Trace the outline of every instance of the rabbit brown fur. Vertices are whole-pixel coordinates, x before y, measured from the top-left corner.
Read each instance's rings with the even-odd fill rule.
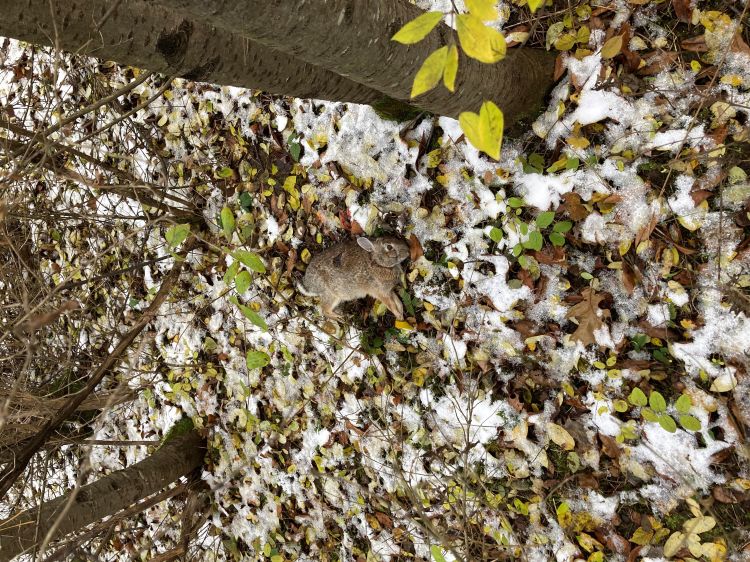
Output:
[[[341,318],[335,311],[336,306],[342,302],[358,299],[369,295],[383,302],[387,307],[399,320],[403,319],[403,305],[393,289],[399,283],[402,271],[400,263],[409,256],[409,246],[404,240],[394,237],[383,237],[372,240],[360,236],[356,241],[350,241],[339,243],[314,256],[307,267],[303,283],[305,289],[312,295],[320,296],[322,312],[327,316],[336,319]]]

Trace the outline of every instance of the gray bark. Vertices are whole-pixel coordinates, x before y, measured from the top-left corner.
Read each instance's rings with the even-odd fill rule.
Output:
[[[392,34],[423,12],[405,0],[374,0],[366,2],[347,0],[278,0],[272,3],[265,0],[149,0],[151,4],[158,3],[249,38],[267,47],[328,69],[396,99],[408,101],[413,79],[426,57],[437,48],[447,44],[453,31],[442,24],[418,44],[407,46],[391,41]],[[504,111],[506,125],[538,109],[552,82],[555,55],[542,50],[522,48],[509,50],[507,58],[494,65],[484,64],[461,55],[455,94],[451,93],[441,86],[418,98],[415,104],[434,113],[454,117],[467,110],[478,111],[483,100],[492,100]]]
[[[14,515],[0,523],[0,561],[5,562],[24,552],[30,552],[45,538],[49,530],[56,524],[52,539],[60,538],[116,513],[139,500],[159,491],[182,476],[187,475],[202,464],[205,451],[202,439],[194,430],[168,441],[148,458],[125,469],[110,474],[94,482],[39,506]]]
[[[383,99],[384,95],[334,73],[258,45],[252,41],[224,30],[214,28],[202,19],[194,20],[167,8],[137,0],[122,0],[98,29],[96,25],[114,2],[102,0],[0,0],[0,36],[10,37],[41,45],[54,46],[67,51],[134,66],[170,75],[176,74],[195,80],[262,90],[272,93],[298,97],[371,104]]]

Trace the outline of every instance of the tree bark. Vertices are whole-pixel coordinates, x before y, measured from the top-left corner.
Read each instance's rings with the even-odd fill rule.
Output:
[[[394,42],[390,39],[403,25],[423,12],[405,0],[375,0],[367,2],[357,2],[350,0],[278,0],[272,3],[265,0],[149,0],[151,4],[158,3],[230,31],[250,38],[267,47],[328,69],[396,99],[405,101],[409,99],[413,79],[423,62],[431,52],[448,43],[453,30],[441,24],[419,43],[407,46]],[[519,118],[536,111],[552,84],[555,54],[535,48],[509,49],[507,58],[494,65],[485,64],[461,55],[455,93],[451,93],[441,85],[416,100],[415,105],[437,114],[456,117],[464,110],[478,111],[483,100],[492,100],[504,111],[506,124],[511,124]]]
[[[203,440],[194,430],[168,441],[148,458],[125,469],[113,473],[95,482],[39,506],[20,513],[0,522],[0,561],[4,562],[24,552],[29,552],[44,539],[51,528],[57,526],[51,538],[56,539],[79,530],[107,516],[113,515],[137,501],[157,492],[181,477],[187,475],[202,464],[204,455]]]
[[[298,97],[371,104],[382,100],[383,94],[331,72],[301,61],[277,51],[273,51],[228,31],[214,28],[202,19],[192,20],[167,8],[137,0],[122,0],[100,26],[96,26],[113,2],[103,0],[0,0],[0,35],[151,70],[169,75],[176,74],[194,80],[263,90],[272,93]]]
[[[103,0],[52,1],[44,0],[0,0],[0,35],[7,36],[195,80],[260,89],[272,93],[300,97],[380,105],[392,98],[408,104],[412,80],[428,53],[447,43],[452,31],[443,24],[417,45],[405,46],[389,40],[403,24],[422,12],[404,0],[380,0],[372,3],[341,0],[266,3],[259,0],[148,0],[121,0],[100,26],[96,22],[107,12],[108,3]],[[454,95],[440,85],[411,104],[441,115],[456,117],[464,110],[477,111],[482,101],[491,99],[504,110],[506,125],[537,111],[552,82],[554,55],[538,49],[510,49],[506,59],[495,65],[483,64],[462,55]]]

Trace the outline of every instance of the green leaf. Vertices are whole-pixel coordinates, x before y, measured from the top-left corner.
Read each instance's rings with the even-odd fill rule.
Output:
[[[484,21],[491,21],[497,19],[498,15],[495,5],[495,0],[465,0],[465,3],[470,13]]]
[[[512,253],[514,257],[518,257],[523,251],[523,247],[522,244],[516,244],[513,249]]]
[[[240,303],[235,299],[234,301],[240,310],[243,315],[252,323],[263,331],[267,331],[268,327],[264,319],[259,315],[251,308],[247,306]]]
[[[414,79],[410,96],[412,98],[416,97],[434,88],[438,83],[443,75],[446,63],[448,52],[448,47],[444,46],[431,53],[425,60]]]
[[[450,92],[454,92],[455,88],[455,82],[458,69],[459,55],[457,46],[454,44],[450,45],[446,59],[443,76],[443,82],[445,86]]]
[[[492,227],[489,234],[490,239],[497,243],[501,241],[503,237],[503,231],[496,227]]]
[[[462,49],[467,56],[486,63],[496,63],[506,55],[506,42],[502,34],[496,30],[485,25],[480,18],[470,14],[458,14],[456,18],[457,32]]]
[[[247,291],[251,284],[252,279],[250,273],[246,270],[242,270],[235,278],[235,288],[239,294],[243,294]]]
[[[523,207],[524,203],[523,199],[516,197],[510,197],[510,198],[506,200],[506,204],[510,207],[516,209],[514,208],[518,208]]]
[[[631,392],[627,400],[632,404],[636,406],[640,406],[642,407],[647,405],[647,399],[645,395],[641,389],[636,386]]]
[[[615,411],[622,413],[627,412],[629,407],[626,401],[619,399],[613,401],[613,404]]]
[[[570,221],[562,221],[557,223],[553,226],[553,230],[554,232],[563,233],[568,232],[572,227],[572,222]]]
[[[657,391],[652,391],[649,396],[649,405],[655,412],[660,413],[666,411],[666,402],[663,396]]]
[[[543,155],[535,152],[529,156],[528,161],[531,166],[536,169],[541,173],[541,171],[545,165],[545,161]]]
[[[682,415],[679,419],[681,425],[686,429],[690,431],[700,431],[701,427],[700,421],[695,417],[691,415]]]
[[[528,0],[528,5],[531,12],[534,13],[538,10],[537,9],[545,3],[545,0]]]
[[[534,250],[536,251],[541,250],[543,243],[543,239],[541,233],[535,230],[529,233],[529,237],[527,241],[523,242],[523,246],[528,249]]]
[[[565,168],[569,170],[574,170],[578,168],[580,164],[579,158],[575,157],[571,158],[568,158],[565,165]]]
[[[692,401],[690,397],[686,394],[682,394],[675,403],[675,407],[677,411],[681,414],[686,414],[689,412],[692,405]]]
[[[232,253],[233,257],[252,270],[258,273],[265,273],[266,271],[265,267],[259,256],[257,254],[243,250],[237,250]]]
[[[557,232],[553,232],[548,235],[550,241],[553,245],[557,247],[561,247],[565,244],[566,240],[564,236]]]
[[[245,211],[250,211],[252,207],[253,199],[252,195],[247,192],[243,192],[239,195],[240,207]]]
[[[233,211],[227,206],[223,206],[222,210],[220,215],[223,233],[229,242],[235,229],[235,219]]]
[[[432,11],[422,14],[404,25],[391,39],[404,44],[412,44],[421,41],[443,18],[443,12]]]
[[[538,215],[536,219],[536,224],[538,228],[542,229],[548,227],[554,221],[555,215],[555,211],[546,211],[548,212],[543,212]]]
[[[652,422],[657,422],[658,420],[658,416],[654,411],[647,407],[642,409],[641,414],[643,418],[647,421]]]
[[[676,423],[672,417],[666,414],[661,414],[658,419],[658,423],[662,428],[671,433],[675,433],[677,429]]]
[[[228,268],[223,278],[224,284],[229,285],[233,281],[239,270],[240,264],[238,261],[234,261]]]
[[[174,248],[180,245],[186,239],[190,232],[190,224],[179,224],[171,227],[166,231],[165,238],[170,248]]]
[[[434,562],[447,562],[444,556],[443,551],[440,546],[436,545],[432,545],[430,551]]]
[[[529,265],[528,259],[526,255],[522,255],[518,257],[518,262],[520,266],[524,269],[528,269],[528,265]]]
[[[564,32],[565,28],[565,24],[562,20],[554,23],[547,28],[546,37],[546,49],[549,50],[552,45],[561,37]]]
[[[261,368],[269,364],[270,362],[270,357],[266,353],[259,351],[248,351],[246,355],[246,363],[247,367],[251,370]]]
[[[493,159],[499,160],[503,133],[504,119],[502,111],[491,101],[485,101],[482,105],[478,114],[471,112],[462,112],[459,116],[459,123],[469,142],[477,149],[484,152]]]
[[[226,179],[231,178],[234,174],[233,170],[229,167],[221,167],[216,173],[217,178]]]

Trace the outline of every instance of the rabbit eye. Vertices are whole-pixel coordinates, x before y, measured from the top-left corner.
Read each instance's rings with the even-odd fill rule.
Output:
[[[388,251],[392,251],[393,247],[392,244],[385,244],[385,250]]]

